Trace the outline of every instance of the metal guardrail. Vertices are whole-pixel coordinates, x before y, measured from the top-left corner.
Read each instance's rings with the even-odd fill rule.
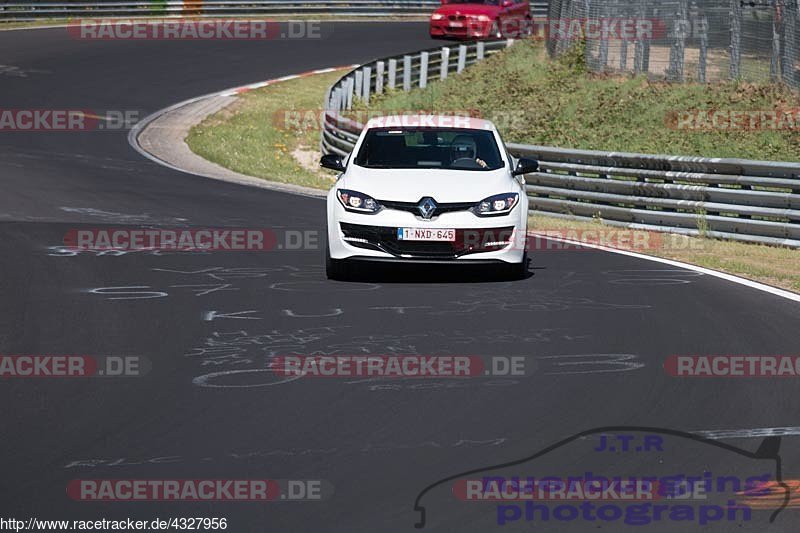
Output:
[[[90,2],[78,1],[45,2],[16,0],[0,2],[0,21],[24,21],[44,18],[103,17],[198,16],[203,17],[303,14],[329,14],[353,16],[427,16],[440,6],[440,0],[228,0],[159,0],[99,1]],[[546,17],[548,4],[545,0],[531,3],[532,16]]]
[[[325,109],[321,134],[321,149],[323,153],[334,153],[345,156],[352,150],[363,125],[342,115],[342,111],[350,110],[356,99],[368,104],[371,95],[383,93],[387,89],[398,89],[407,90],[426,87],[428,82],[435,79],[444,79],[451,74],[460,72],[465,68],[491,54],[508,46],[513,40],[501,40],[486,42],[474,42],[466,44],[450,45],[418,52],[414,54],[382,58],[360,66],[344,75],[327,90],[325,98]]]
[[[531,209],[539,212],[585,219],[601,218],[604,223],[638,229],[646,229],[794,247],[800,247],[800,163],[779,162],[577,150],[509,143],[509,149],[514,155],[539,158],[541,171],[525,176]]]
[[[508,147],[514,157],[532,157],[540,160],[540,172],[525,175],[531,213],[590,220],[600,219],[608,225],[794,247],[800,247],[800,163],[796,163],[579,150],[510,143]],[[325,109],[321,139],[321,152],[346,156],[352,150],[363,125],[343,117],[341,112],[351,108],[355,98],[367,104],[371,94],[380,93],[390,84],[389,75],[395,76],[391,86],[405,90],[425,86],[429,80],[443,79],[507,45],[509,40],[447,47],[373,61],[350,71],[329,88],[325,98]]]

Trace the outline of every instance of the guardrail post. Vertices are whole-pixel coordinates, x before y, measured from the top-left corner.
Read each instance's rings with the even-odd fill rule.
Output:
[[[422,52],[420,56],[420,70],[419,87],[424,89],[427,85],[428,66],[429,56],[429,52]]]
[[[356,70],[355,73],[355,83],[354,81],[355,86],[354,91],[356,96],[360,98],[362,94],[363,74],[362,70]]]
[[[482,40],[477,43],[476,52],[476,60],[479,61],[483,59],[484,58],[484,54],[485,44]]]
[[[346,103],[345,108],[349,110],[352,108],[353,96],[354,84],[354,80],[352,77],[348,77],[346,82],[345,91],[345,97]]]
[[[741,0],[730,0],[730,58],[729,77],[733,79],[739,78],[740,74],[741,54],[741,47],[740,49],[741,37],[742,9]]]
[[[599,48],[595,68],[589,67],[592,70],[604,71],[608,63],[609,47],[609,42],[610,36],[601,31],[601,34],[597,40],[599,40]],[[599,7],[601,20],[607,20],[608,16],[607,10],[609,9],[606,3],[601,2]],[[587,51],[590,47],[590,40],[587,35],[586,42]],[[593,41],[596,39],[590,39]]]
[[[581,14],[578,13],[578,6],[575,4],[582,3],[585,8],[587,2],[578,0],[564,0],[559,17],[561,23],[566,24],[557,41],[557,56],[570,49],[573,44],[573,32],[568,28],[572,21],[578,20],[581,15],[585,17],[591,15],[587,9],[581,10]],[[589,54],[590,47],[586,46],[586,53]],[[589,65],[588,60],[585,64]]]
[[[341,111],[343,109],[342,94],[342,89],[338,86],[333,92],[332,99],[332,103],[331,108],[337,111]]]
[[[641,31],[637,31],[634,46],[634,57],[633,62],[634,74],[637,75],[641,73],[643,69],[643,64],[644,42],[645,37]],[[646,16],[646,9],[642,1],[640,0],[640,4],[637,10],[637,16],[639,20],[644,20]]]
[[[770,79],[773,83],[781,80],[782,69],[780,64],[781,48],[781,23],[783,7],[776,2],[772,2],[772,16],[773,20],[772,27],[771,55],[770,60]]]
[[[708,38],[708,17],[702,16],[699,22],[700,26],[699,49],[698,80],[701,84],[706,82],[707,62]]]
[[[555,13],[549,13],[549,17],[553,17],[552,22],[545,21],[550,24],[550,28],[545,29],[548,48],[548,52],[553,57],[560,55],[564,49],[566,32],[561,27],[565,23],[565,19],[569,20],[569,11],[571,4],[566,0],[562,0],[555,3]],[[558,24],[554,28],[553,24]]]
[[[449,71],[449,59],[450,47],[442,47],[441,52],[440,76],[440,80],[444,80],[447,76]]]
[[[378,61],[376,64],[376,81],[375,90],[376,94],[382,94],[383,92],[385,63],[382,61]]]
[[[396,59],[389,59],[388,72],[388,85],[389,89],[395,89],[396,85],[396,81],[397,61]]]
[[[688,0],[679,0],[677,15],[673,23],[673,42],[670,49],[669,66],[667,75],[669,79],[677,81],[684,81],[685,42],[688,32],[686,27],[688,23]]]
[[[459,45],[459,50],[457,66],[457,72],[459,73],[463,71],[466,65],[466,61],[467,47],[466,45]]]
[[[363,69],[362,91],[361,96],[363,101],[367,104],[369,103],[370,92],[371,84],[371,67],[366,66]]]
[[[412,59],[410,55],[405,55],[403,58],[403,91],[410,91],[411,87],[411,59]]]
[[[796,33],[797,19],[800,14],[798,11],[798,4],[797,0],[788,0],[784,24],[784,39],[782,65],[784,69],[784,81],[792,87],[797,87],[797,78],[795,69],[796,51]]]

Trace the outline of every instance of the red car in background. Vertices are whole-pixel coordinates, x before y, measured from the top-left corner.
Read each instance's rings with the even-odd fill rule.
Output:
[[[513,37],[518,38],[529,34],[532,26],[532,20],[530,12],[530,3],[526,0],[442,0],[442,5],[430,16],[430,37],[435,38],[478,39],[496,39]]]

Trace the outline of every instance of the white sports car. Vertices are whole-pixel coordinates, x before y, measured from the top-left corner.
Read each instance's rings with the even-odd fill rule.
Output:
[[[415,116],[390,116],[371,119],[360,134],[353,151],[344,161],[337,155],[323,155],[320,166],[341,172],[327,199],[327,228],[326,271],[329,279],[349,278],[354,261],[376,261],[494,265],[509,277],[523,278],[527,271],[526,235],[528,202],[525,192],[523,174],[538,170],[538,161],[523,158],[515,162],[509,155],[495,126],[489,121],[465,117],[419,115]]]

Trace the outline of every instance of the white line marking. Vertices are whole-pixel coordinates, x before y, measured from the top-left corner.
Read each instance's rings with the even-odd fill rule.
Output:
[[[746,429],[737,429],[717,430],[693,431],[692,433],[712,439],[757,438],[772,436],[800,436],[800,427],[794,426],[788,427],[756,428]]]
[[[218,318],[237,319],[262,320],[260,317],[242,316],[238,315],[245,315],[258,312],[257,310],[248,310],[236,312],[222,313],[215,310],[210,310],[212,311],[207,311],[202,314],[203,321],[212,321]]]
[[[551,240],[584,246],[590,248],[656,262],[689,270],[712,276],[745,286],[796,302],[800,303],[800,295],[792,292],[737,276],[682,262],[638,253],[625,250],[621,250],[604,246],[557,237],[541,235],[541,237]]]

